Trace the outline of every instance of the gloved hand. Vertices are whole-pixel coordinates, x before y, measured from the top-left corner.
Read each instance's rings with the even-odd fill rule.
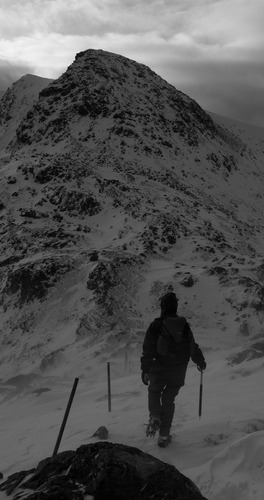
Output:
[[[142,381],[144,385],[148,385],[150,380],[149,374],[145,372],[142,371],[141,376]]]
[[[200,362],[198,365],[197,363],[197,368],[200,372],[205,370],[207,365],[205,361]]]

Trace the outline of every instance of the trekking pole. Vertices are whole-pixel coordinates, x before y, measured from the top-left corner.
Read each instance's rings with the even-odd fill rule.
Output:
[[[199,400],[199,418],[201,418],[202,412],[202,403],[203,387],[203,370],[201,370],[200,375],[201,373],[200,378],[200,383]]]
[[[60,444],[62,437],[66,424],[70,410],[75,393],[78,383],[79,379],[77,378],[75,378],[75,379],[70,396],[68,402],[65,412],[64,416],[59,433],[56,443],[53,453],[52,457],[53,457],[57,454]]]
[[[108,389],[108,411],[111,412],[111,384],[110,367],[110,362],[107,362],[107,373]]]

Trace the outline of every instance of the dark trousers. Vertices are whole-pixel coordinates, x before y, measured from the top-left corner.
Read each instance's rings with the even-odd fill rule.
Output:
[[[154,365],[151,369],[149,374],[150,376],[150,380],[148,388],[148,401],[149,415],[158,417],[161,420],[160,435],[165,436],[169,435],[174,414],[175,406],[174,400],[178,393],[184,382],[185,375],[187,366],[181,367],[170,367]]]

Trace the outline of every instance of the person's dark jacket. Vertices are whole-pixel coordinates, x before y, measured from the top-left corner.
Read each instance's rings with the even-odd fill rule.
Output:
[[[155,319],[150,325],[147,330],[143,344],[143,350],[141,360],[141,369],[143,373],[148,373],[155,362],[156,367],[162,366],[169,367],[183,367],[187,368],[188,363],[190,359],[197,365],[199,369],[205,369],[206,365],[203,354],[197,343],[195,342],[193,334],[189,325],[185,318],[177,316],[177,314],[170,313]],[[165,343],[165,352],[164,349],[164,341]],[[159,353],[163,350],[163,354]]]

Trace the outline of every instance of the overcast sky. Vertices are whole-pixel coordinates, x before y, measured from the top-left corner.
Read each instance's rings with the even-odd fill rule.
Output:
[[[259,0],[0,0],[0,89],[5,89],[24,74],[29,73],[50,78],[57,78],[72,63],[77,52],[91,48],[118,53],[145,64],[177,88],[195,99],[205,109],[240,120],[264,125],[264,0]]]

